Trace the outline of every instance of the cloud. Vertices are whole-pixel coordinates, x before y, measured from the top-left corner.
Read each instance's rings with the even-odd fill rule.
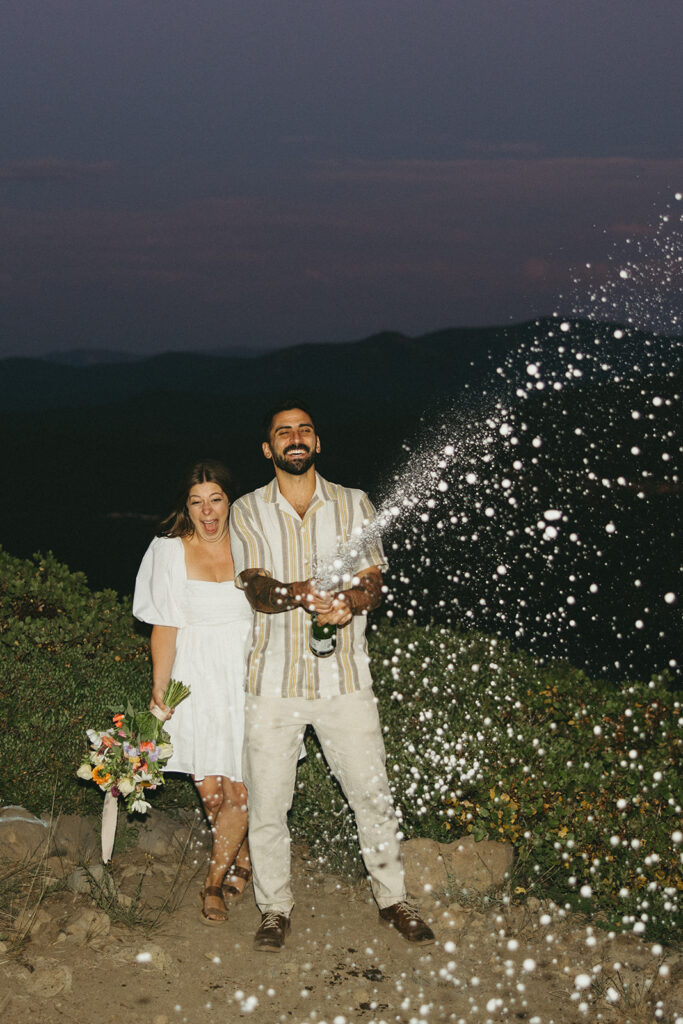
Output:
[[[37,160],[20,160],[0,161],[0,180],[7,181],[36,182],[50,181],[71,182],[78,182],[110,174],[114,166],[109,162],[88,163],[73,161],[60,160],[48,157]]]
[[[286,180],[276,195],[266,187],[247,196],[223,194],[183,202],[111,206],[57,203],[38,210],[0,206],[0,286],[5,300],[0,326],[8,337],[39,337],[48,330],[74,340],[123,345],[123,338],[144,338],[148,347],[181,347],[196,339],[211,348],[228,334],[244,344],[358,337],[389,327],[412,334],[447,325],[499,323],[555,312],[563,294],[570,294],[575,266],[608,266],[612,251],[628,234],[642,238],[656,233],[657,217],[683,179],[683,160],[496,158],[460,160],[340,161],[311,164],[307,185],[288,194]]]

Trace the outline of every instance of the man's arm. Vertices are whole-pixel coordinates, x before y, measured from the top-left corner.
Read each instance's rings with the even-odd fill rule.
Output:
[[[239,575],[249,602],[254,610],[265,613],[276,613],[290,610],[297,607],[302,606],[308,611],[314,610],[315,599],[310,581],[285,583],[275,580],[262,569],[246,569]]]

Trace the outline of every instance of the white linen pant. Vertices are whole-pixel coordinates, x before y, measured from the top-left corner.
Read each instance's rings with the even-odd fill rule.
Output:
[[[268,697],[247,695],[245,708],[246,720],[243,772],[248,795],[250,853],[256,902],[260,910],[289,915],[294,904],[290,881],[290,840],[287,817],[293,798],[297,763],[306,726],[311,725],[315,730],[330,768],[337,779],[355,815],[361,850],[375,899],[381,909],[405,899],[405,886],[397,823],[385,768],[386,755],[374,695],[370,689],[350,694],[318,699]]]

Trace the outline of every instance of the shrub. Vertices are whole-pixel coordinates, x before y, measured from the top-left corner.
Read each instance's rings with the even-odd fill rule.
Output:
[[[151,675],[147,640],[136,632],[128,599],[120,600],[113,591],[91,592],[82,573],[72,573],[51,556],[35,555],[31,562],[13,558],[0,551],[0,720],[7,725],[0,732],[0,803],[18,803],[36,812],[50,808],[55,793],[57,806],[63,812],[101,810],[102,796],[95,786],[76,779],[75,770],[86,748],[85,728],[104,728],[110,724],[109,707],[123,704],[128,698],[136,706],[146,706],[149,699]],[[183,778],[172,778],[154,797],[158,806],[195,801],[193,787]]]
[[[532,892],[596,915],[605,925],[669,939],[677,929],[680,882],[680,727],[680,707],[663,679],[617,686],[593,680],[564,662],[542,665],[495,637],[385,621],[371,636],[372,669],[385,733],[388,773],[404,835],[424,836],[447,842],[464,833],[511,842],[517,850],[516,892],[519,897]],[[317,856],[345,860],[348,870],[358,870],[357,847],[348,848],[349,820],[310,740],[308,765],[299,769],[299,794],[293,810],[293,826]]]
[[[540,664],[496,637],[386,620],[370,634],[371,663],[386,741],[388,773],[404,835],[449,841],[463,834],[512,842],[517,852],[513,895],[532,893],[590,913],[606,925],[669,941],[676,935],[680,887],[680,706],[663,678],[617,685],[591,679],[566,663]],[[150,677],[147,641],[134,631],[128,600],[120,601],[113,592],[91,593],[82,574],[73,574],[49,556],[24,562],[0,553],[0,719],[7,725],[0,733],[0,798],[40,812],[51,805],[54,788],[59,810],[101,810],[100,791],[74,776],[85,747],[84,728],[108,725],[108,705],[147,704]],[[299,767],[291,830],[324,865],[348,872],[362,872],[352,815],[327,770],[314,736],[307,736],[308,759]],[[197,802],[190,781],[173,777],[153,796],[156,807]]]
[[[37,650],[67,658],[72,651],[77,651],[94,660],[99,656],[109,660],[133,660],[141,663],[147,661],[147,644],[135,630],[130,599],[120,600],[114,590],[92,592],[83,573],[71,571],[51,554],[35,554],[31,560],[22,560],[12,557],[0,547],[0,651],[22,658]]]

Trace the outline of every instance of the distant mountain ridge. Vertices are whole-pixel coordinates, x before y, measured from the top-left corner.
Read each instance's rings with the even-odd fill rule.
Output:
[[[414,338],[397,332],[383,332],[359,341],[304,344],[255,356],[173,353],[138,358],[122,352],[112,354],[112,362],[90,363],[88,353],[77,349],[68,362],[18,357],[0,360],[0,412],[88,407],[128,401],[150,393],[239,396],[242,400],[292,392],[312,395],[321,390],[330,400],[353,396],[356,401],[375,398],[388,402],[407,402],[413,408],[458,394],[464,387],[486,381],[491,375],[493,366],[521,347],[558,330],[558,320],[551,318],[509,326],[445,329]],[[577,322],[574,339],[584,333],[589,344],[597,332],[612,358],[623,359],[628,347],[615,339],[615,325]],[[629,330],[629,345],[654,344],[650,336]]]

